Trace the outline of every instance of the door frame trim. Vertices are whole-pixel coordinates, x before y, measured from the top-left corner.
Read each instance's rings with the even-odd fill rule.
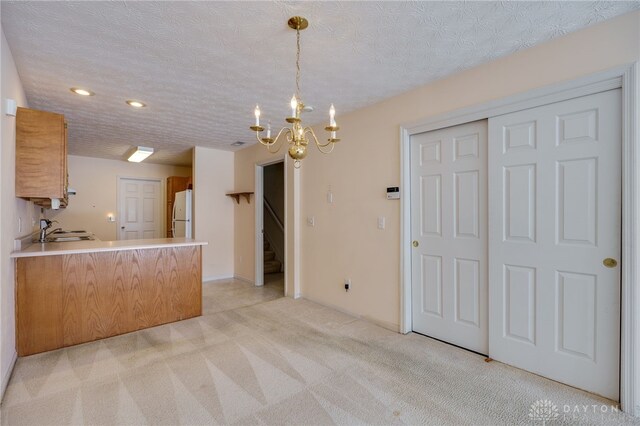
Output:
[[[166,183],[162,178],[144,177],[126,176],[116,175],[116,210],[115,214],[117,219],[116,222],[116,240],[120,240],[121,215],[120,207],[121,209],[121,196],[120,185],[122,180],[135,180],[153,182],[158,182],[160,185],[160,195],[158,198],[158,207],[161,214],[161,218],[165,218],[159,225],[158,231],[160,239],[166,229],[166,221],[169,220],[166,216],[164,207],[166,204]]]
[[[496,116],[618,88],[622,88],[622,231],[621,298],[620,399],[622,410],[634,416],[640,416],[640,282],[640,217],[640,149],[635,147],[640,141],[640,125],[638,121],[640,94],[640,61],[569,81],[555,84],[456,110],[400,126],[401,186],[405,195],[401,201],[401,227],[400,274],[401,287],[400,308],[400,333],[412,332],[411,291],[411,259],[410,140],[412,135],[484,119]]]
[[[264,167],[279,163],[283,163],[284,171],[284,188],[285,198],[284,202],[285,206],[284,221],[284,267],[285,271],[284,276],[284,292],[285,296],[290,295],[289,283],[289,279],[287,271],[287,265],[289,261],[288,241],[288,226],[290,214],[287,201],[288,188],[287,169],[287,157],[283,154],[275,158],[255,163],[255,182],[254,189],[255,211],[254,231],[255,239],[255,251],[254,255],[255,263],[254,267],[255,273],[255,286],[264,286],[264,263],[263,242],[264,240],[262,231],[264,224],[263,210],[264,206]]]

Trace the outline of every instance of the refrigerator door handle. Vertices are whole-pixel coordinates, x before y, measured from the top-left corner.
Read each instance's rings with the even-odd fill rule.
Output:
[[[171,226],[172,237],[175,238],[175,224],[176,220],[175,218],[176,208],[176,204],[174,200],[172,215],[172,228]]]

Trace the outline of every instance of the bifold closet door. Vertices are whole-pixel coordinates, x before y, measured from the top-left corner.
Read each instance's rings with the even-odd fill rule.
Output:
[[[621,93],[618,89],[496,117],[489,119],[489,287],[490,323],[489,353],[492,358],[555,380],[617,400],[619,396],[620,295],[621,213]]]
[[[488,354],[487,283],[487,124],[486,120],[411,136],[411,228],[413,242],[412,263],[412,330],[484,354]]]

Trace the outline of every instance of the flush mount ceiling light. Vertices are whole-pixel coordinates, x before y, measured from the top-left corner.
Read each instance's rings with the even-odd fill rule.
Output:
[[[237,141],[233,143],[232,142],[231,146],[235,146],[236,147],[241,146],[245,144],[246,143],[241,141]]]
[[[89,90],[81,88],[75,87],[73,87],[69,90],[76,94],[83,96],[91,96],[95,95],[95,93]]]
[[[152,154],[153,154],[154,150],[153,148],[147,147],[138,146],[136,150],[128,159],[129,162],[140,162],[144,160]]]
[[[260,125],[261,110],[257,104],[254,112],[255,116],[255,125],[249,128],[255,132],[258,142],[266,146],[268,151],[272,153],[279,151],[283,143],[284,137],[279,146],[274,147],[284,133],[289,145],[288,154],[294,160],[294,167],[300,168],[300,160],[306,157],[308,141],[307,134],[311,136],[317,147],[321,152],[326,154],[331,153],[335,145],[340,139],[336,138],[336,133],[339,129],[335,120],[335,107],[331,105],[329,113],[329,125],[324,129],[329,132],[330,136],[326,143],[320,143],[311,127],[303,127],[300,116],[302,111],[306,111],[313,108],[306,108],[301,99],[299,86],[300,74],[300,31],[308,28],[308,21],[304,17],[294,16],[288,20],[288,26],[296,31],[297,40],[296,63],[296,91],[291,100],[291,116],[284,119],[292,127],[284,127],[280,130],[275,139],[271,137],[271,126],[269,121],[266,130],[266,137],[261,137],[261,133],[266,129]]]
[[[147,107],[145,106],[147,105],[142,102],[135,100],[127,100],[126,103],[130,106],[136,108],[140,108]]]

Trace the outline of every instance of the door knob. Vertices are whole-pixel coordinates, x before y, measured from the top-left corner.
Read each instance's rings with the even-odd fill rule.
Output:
[[[611,258],[605,258],[603,261],[603,265],[608,268],[612,268],[616,267],[618,263],[615,259]]]
[[[122,228],[124,231],[125,227],[126,226],[121,226],[121,230]]]
[[[415,239],[412,243],[413,247],[417,247],[419,246],[419,242],[416,240]]]

